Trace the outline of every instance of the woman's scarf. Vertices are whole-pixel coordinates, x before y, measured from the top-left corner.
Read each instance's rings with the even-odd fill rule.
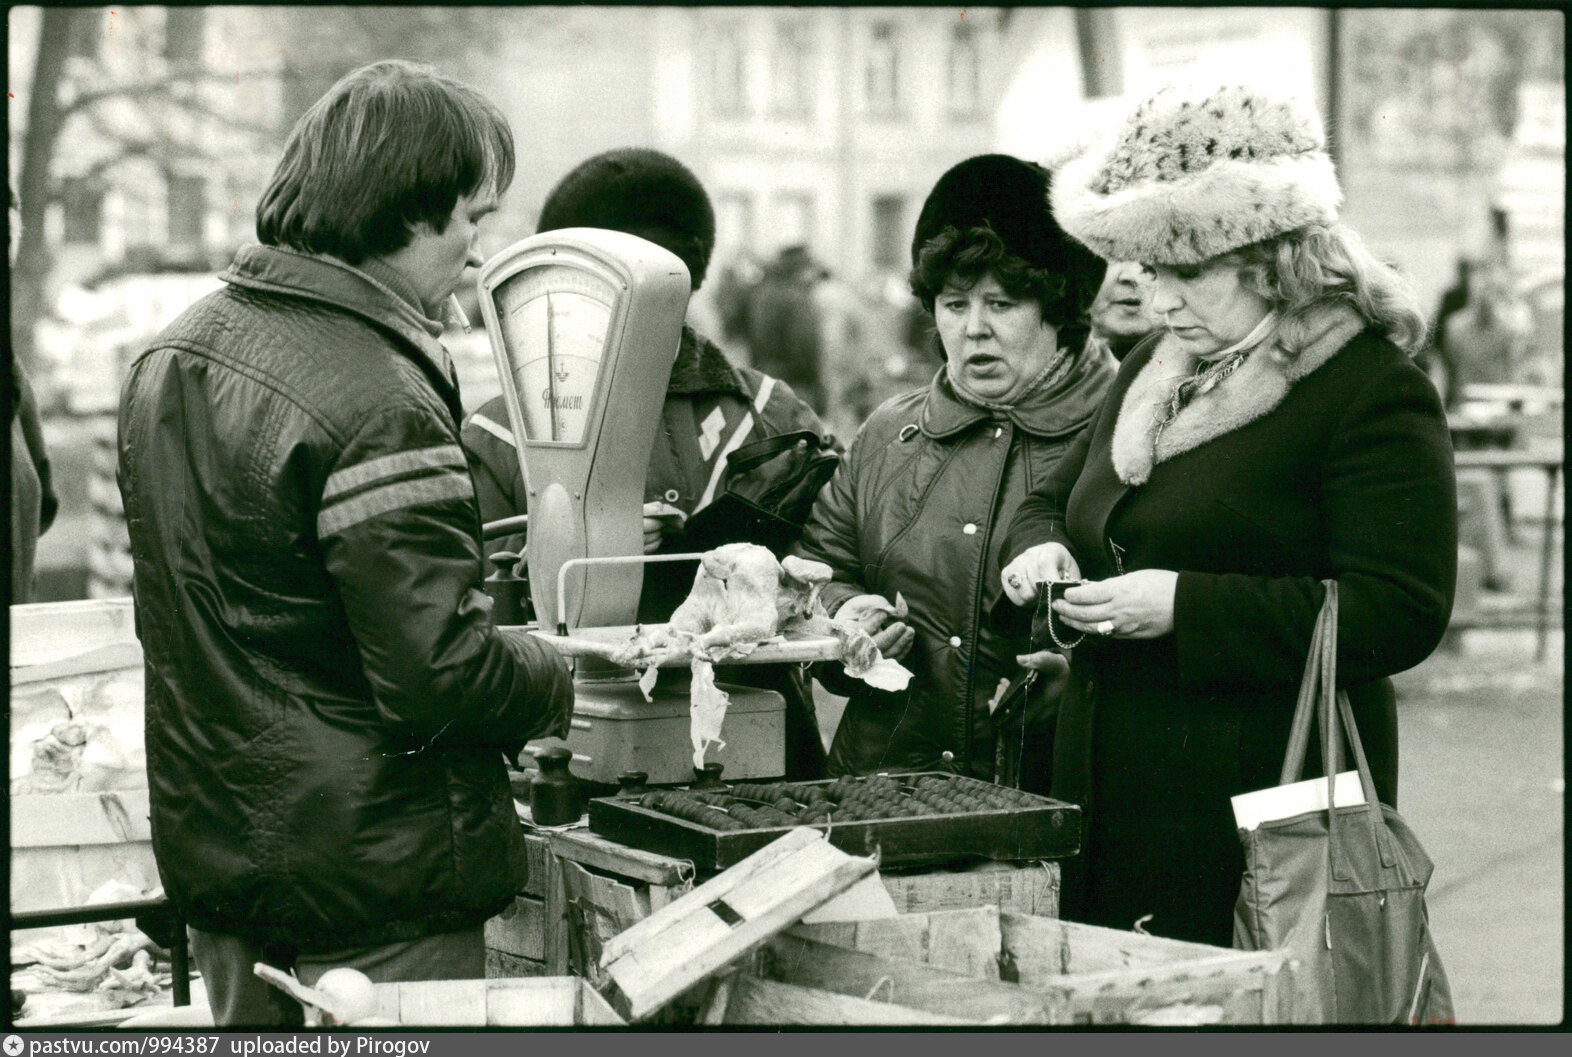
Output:
[[[1154,448],[1163,431],[1196,396],[1209,392],[1238,369],[1275,329],[1277,313],[1273,311],[1267,313],[1243,339],[1217,352],[1198,358],[1195,372],[1177,384],[1162,416],[1157,423],[1152,438]]]

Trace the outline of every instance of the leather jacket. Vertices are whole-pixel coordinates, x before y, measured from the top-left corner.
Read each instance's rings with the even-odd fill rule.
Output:
[[[508,904],[525,878],[522,842],[503,759],[532,737],[564,731],[573,690],[563,660],[542,643],[504,640],[492,626],[484,593],[475,489],[459,444],[460,403],[450,363],[428,320],[389,286],[337,260],[253,245],[221,277],[228,286],[198,302],[160,334],[132,365],[119,408],[119,473],[134,562],[135,611],[146,660],[146,740],[154,851],[168,895],[194,927],[310,952],[394,942],[476,926]]]

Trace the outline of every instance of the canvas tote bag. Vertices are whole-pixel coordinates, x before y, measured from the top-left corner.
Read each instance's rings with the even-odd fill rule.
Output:
[[[1319,779],[1317,808],[1262,821],[1240,831],[1246,866],[1236,907],[1234,947],[1245,950],[1289,949],[1293,962],[1293,1020],[1300,1023],[1455,1024],[1450,989],[1429,929],[1425,892],[1434,867],[1415,836],[1394,809],[1380,805],[1346,693],[1336,691],[1337,583],[1327,580],[1325,601],[1315,628],[1278,790],[1300,779],[1313,720],[1318,722],[1323,761],[1333,780]],[[1349,807],[1351,773],[1336,782],[1344,736],[1353,754],[1363,803]]]

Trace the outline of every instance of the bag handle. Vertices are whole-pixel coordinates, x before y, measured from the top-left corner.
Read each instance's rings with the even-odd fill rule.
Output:
[[[1318,613],[1309,645],[1305,670],[1301,681],[1287,749],[1278,785],[1291,784],[1301,779],[1312,726],[1317,716],[1317,691],[1319,687],[1328,613],[1324,603]]]
[[[1330,579],[1324,582],[1326,597],[1323,607],[1324,623],[1319,664],[1320,688],[1319,698],[1322,738],[1322,755],[1326,765],[1328,788],[1328,824],[1329,846],[1333,876],[1345,881],[1352,876],[1343,849],[1335,795],[1336,776],[1341,769],[1341,746],[1345,737],[1352,751],[1365,799],[1365,817],[1383,865],[1389,868],[1395,866],[1395,856],[1382,817],[1373,779],[1352,712],[1347,692],[1336,688],[1336,626],[1338,610],[1338,584]]]
[[[822,439],[810,429],[775,435],[761,440],[730,453],[727,457],[726,474],[731,474],[748,472],[801,442],[806,442],[808,451],[816,451],[822,444]]]

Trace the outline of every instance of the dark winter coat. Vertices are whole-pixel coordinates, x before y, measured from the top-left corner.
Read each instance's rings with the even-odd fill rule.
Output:
[[[916,639],[904,662],[914,676],[906,691],[887,693],[856,682],[831,748],[831,773],[865,773],[885,768],[953,768],[985,779],[994,776],[995,742],[987,708],[1000,680],[1020,673],[1015,660],[1027,640],[999,634],[982,618],[1000,598],[1000,545],[1003,529],[1025,494],[1045,481],[1097,410],[1114,374],[1113,360],[1098,345],[1077,356],[1068,372],[1001,416],[958,399],[942,368],[930,386],[888,400],[869,417],[830,484],[822,491],[797,550],[805,557],[829,563],[835,576],[822,595],[832,612],[852,596],[873,592],[891,601],[904,595]]]
[[[447,356],[416,309],[387,286],[339,262],[266,247],[248,247],[222,276],[229,286],[201,300],[167,328],[133,364],[123,393],[119,421],[119,477],[131,542],[136,617],[146,660],[146,742],[154,850],[166,892],[193,927],[309,952],[395,942],[476,926],[508,905],[526,876],[522,842],[503,759],[530,738],[565,727],[573,691],[563,660],[537,642],[502,640],[491,624],[482,578],[478,510],[459,440],[460,405]]]
[[[805,429],[827,438],[827,428],[789,386],[760,372],[732,364],[713,343],[685,325],[646,475],[645,501],[668,504],[688,515],[709,503],[716,493],[729,454],[746,443]],[[526,491],[502,396],[483,405],[465,421],[462,436],[476,477],[481,518],[488,522],[528,512]],[[787,698],[787,768],[793,779],[817,778],[822,775],[824,756],[808,682],[798,671],[730,666],[716,671],[718,679],[777,690]],[[640,623],[664,623],[692,588],[696,568],[688,562],[646,565],[638,615]],[[523,535],[488,543],[488,553],[523,549]],[[677,535],[662,549],[671,552],[689,550]]]
[[[1144,568],[1177,571],[1173,633],[1151,640],[1087,639],[1072,658],[1081,691],[1063,705],[1056,744],[1054,794],[1082,805],[1089,828],[1079,865],[1085,884],[1067,886],[1065,915],[1123,930],[1150,913],[1144,928],[1158,934],[1228,947],[1243,864],[1228,797],[1276,784],[1324,579],[1337,578],[1340,591],[1338,678],[1347,687],[1381,800],[1396,806],[1397,732],[1391,676],[1422,661],[1438,643],[1450,616],[1456,561],[1456,500],[1449,435],[1436,390],[1400,350],[1346,309],[1331,314],[1319,342],[1286,367],[1263,349],[1209,394],[1196,398],[1165,431],[1153,466],[1148,429],[1169,385],[1155,382],[1162,373],[1185,374],[1189,365],[1154,338],[1129,355],[1098,418],[1053,476],[1020,506],[1004,543],[1008,558],[1049,539],[1069,547],[1085,578],[1096,580]]]

